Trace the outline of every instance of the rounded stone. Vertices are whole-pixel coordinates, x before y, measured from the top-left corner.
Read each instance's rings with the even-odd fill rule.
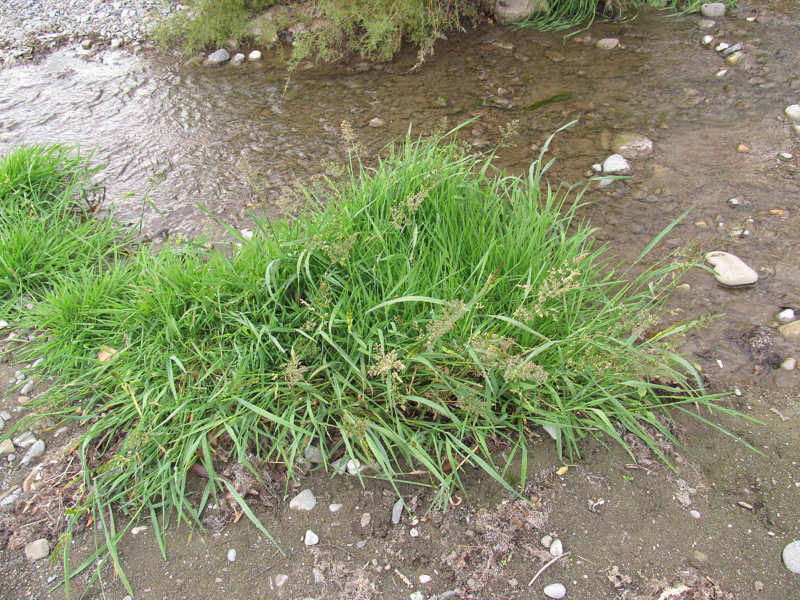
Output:
[[[780,311],[776,316],[777,320],[782,323],[786,323],[794,321],[796,318],[795,311],[791,308],[787,308]]]
[[[784,360],[781,365],[781,369],[788,371],[792,371],[796,369],[797,365],[797,359],[790,357]]]
[[[369,121],[369,126],[375,128],[377,128],[385,126],[386,124],[384,120],[378,117],[375,117]]]
[[[245,59],[245,55],[241,53],[236,53],[231,60],[231,64],[235,66],[239,66],[244,63]]]
[[[232,563],[236,560],[237,555],[237,551],[234,549],[230,549],[227,554],[227,560]]]
[[[746,286],[755,284],[758,280],[758,274],[754,270],[733,254],[721,251],[713,251],[706,254],[705,259],[714,267],[715,277],[719,283],[725,286],[732,287]]]
[[[800,574],[800,540],[789,543],[784,549],[782,555],[783,561],[787,569],[793,573]]]
[[[555,557],[561,556],[564,552],[562,543],[560,539],[554,539],[549,549],[550,554]]]
[[[254,50],[248,54],[248,59],[251,61],[258,61],[262,59],[262,52],[258,50]]]
[[[696,519],[700,519],[701,518],[701,514],[699,511],[695,510],[691,510],[689,513],[690,515]]]
[[[307,530],[304,539],[304,544],[307,546],[311,546],[315,545],[319,542],[319,538],[317,534],[316,534],[311,530]]]
[[[39,560],[47,557],[50,552],[50,547],[49,542],[46,538],[41,538],[27,544],[24,549],[27,559],[32,561],[35,560]]]
[[[206,59],[204,64],[211,67],[217,67],[221,66],[229,60],[230,60],[230,55],[226,49],[222,48],[208,55]]]
[[[602,163],[602,172],[606,175],[626,175],[632,173],[632,167],[622,155],[618,154],[612,154]]]
[[[785,108],[785,113],[787,117],[794,121],[800,121],[800,104],[794,104],[789,106]]]
[[[546,535],[541,538],[541,542],[542,546],[546,549],[550,548],[553,542],[553,537],[549,535]]]
[[[602,38],[595,43],[596,47],[602,50],[609,51],[614,49],[619,46],[619,39],[615,38]]]
[[[701,13],[703,17],[710,18],[718,18],[724,16],[726,11],[726,7],[725,3],[721,2],[716,2],[712,3],[706,3],[701,6]]]
[[[611,141],[611,151],[627,159],[637,159],[649,157],[654,153],[654,145],[651,139],[639,134],[628,132],[622,132],[615,135]]]
[[[698,27],[702,29],[708,29],[713,28],[716,24],[716,22],[712,20],[706,19],[701,19],[703,20],[698,21]]]
[[[793,341],[800,340],[800,319],[780,326],[778,328],[779,333],[788,341]]]
[[[565,597],[567,592],[565,586],[559,583],[555,583],[547,586],[543,589],[544,594],[548,597],[557,600]]]

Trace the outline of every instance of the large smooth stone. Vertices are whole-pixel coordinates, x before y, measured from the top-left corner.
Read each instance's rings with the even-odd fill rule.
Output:
[[[626,132],[622,132],[613,136],[611,143],[611,150],[627,159],[637,159],[649,157],[654,153],[654,146],[652,140],[640,134]]]
[[[49,540],[42,538],[29,543],[24,547],[25,554],[28,560],[39,560],[45,558],[49,555],[50,549]]]
[[[231,58],[229,54],[226,49],[222,48],[208,55],[206,59],[204,65],[212,67],[217,67],[221,66],[227,62]]]
[[[305,489],[296,496],[290,501],[290,509],[305,511],[310,511],[316,506],[316,499],[310,489]]]
[[[715,277],[720,284],[731,287],[745,286],[755,284],[758,280],[758,274],[740,259],[734,255],[723,251],[714,251],[706,254],[705,259],[714,267],[715,273]]]
[[[778,329],[779,333],[787,340],[792,341],[800,340],[800,320],[798,320],[790,323],[779,326]]]
[[[629,175],[632,171],[632,167],[622,155],[618,154],[613,154],[604,161],[602,165],[602,173],[606,175]]]
[[[716,2],[712,3],[706,3],[701,6],[701,13],[704,17],[711,18],[718,18],[724,16],[726,11],[726,7],[725,3],[721,2]]]
[[[793,573],[800,574],[800,541],[793,541],[784,548],[782,556],[786,568]]]

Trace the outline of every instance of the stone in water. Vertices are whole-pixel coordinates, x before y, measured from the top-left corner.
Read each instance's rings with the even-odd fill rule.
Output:
[[[632,170],[631,166],[623,156],[619,154],[613,154],[604,161],[602,166],[603,174],[608,175],[626,175],[630,174]]]
[[[602,38],[595,43],[596,47],[602,50],[609,51],[619,46],[619,39],[615,38]]]
[[[714,251],[706,254],[705,259],[714,267],[715,273],[715,277],[720,284],[731,287],[745,286],[755,284],[758,280],[758,274],[735,255],[720,251]]]
[[[554,583],[547,586],[543,589],[544,594],[550,598],[557,600],[566,597],[566,589],[564,585],[558,583]]]
[[[627,159],[636,159],[645,158],[652,155],[654,151],[654,146],[652,140],[642,135],[634,133],[625,132],[616,134],[612,139],[611,144],[611,150]]]

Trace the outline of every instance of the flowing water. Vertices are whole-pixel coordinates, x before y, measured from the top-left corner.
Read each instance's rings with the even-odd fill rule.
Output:
[[[633,178],[605,188],[590,187],[583,199],[591,203],[582,210],[614,253],[631,260],[657,233],[688,208],[695,207],[663,243],[670,250],[697,239],[703,249],[729,249],[761,272],[761,283],[749,290],[721,289],[706,272],[696,270],[687,277],[693,291],[677,301],[682,314],[727,313],[711,325],[713,333],[688,338],[688,348],[707,370],[745,368],[751,376],[776,360],[748,348],[748,330],[769,323],[781,306],[800,308],[798,157],[785,163],[777,157],[780,152],[800,154],[800,140],[783,120],[783,108],[800,100],[799,6],[792,0],[746,2],[711,29],[699,29],[697,15],[673,18],[649,9],[629,23],[599,23],[572,37],[485,25],[451,37],[419,70],[412,50],[385,64],[352,63],[299,69],[289,77],[278,59],[214,69],[170,57],[134,55],[124,50],[95,53],[72,49],[59,51],[36,65],[0,70],[0,152],[17,144],[56,141],[95,151],[94,160],[108,165],[101,174],[108,203],[114,202],[117,219],[142,224],[142,232],[218,236],[224,234],[202,207],[236,228],[252,228],[251,214],[277,216],[280,192],[296,178],[307,179],[348,160],[339,125],[350,121],[365,147],[367,163],[398,136],[432,132],[445,117],[452,126],[476,117],[459,134],[477,149],[490,149],[501,140],[501,127],[518,119],[517,145],[499,150],[497,165],[513,173],[524,173],[549,135],[570,121],[576,124],[558,134],[548,156],[558,157],[548,177],[553,183],[577,182],[608,155],[608,132],[634,131],[655,141],[655,156],[634,162]],[[720,41],[745,43],[745,59],[733,67],[699,40],[708,33]],[[598,38],[619,37],[622,47],[606,52],[593,45]],[[797,386],[797,375],[776,371],[777,386]],[[781,358],[794,350],[779,338],[774,349]],[[382,126],[368,125],[377,117]]]

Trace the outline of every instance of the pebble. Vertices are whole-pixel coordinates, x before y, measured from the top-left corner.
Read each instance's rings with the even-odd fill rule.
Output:
[[[237,551],[234,549],[230,549],[227,553],[227,561],[233,563],[236,559],[237,555]]]
[[[284,574],[280,574],[275,576],[275,585],[280,588],[281,587],[285,584],[288,579],[288,576]]]
[[[4,420],[5,421],[10,421],[12,417],[10,413],[8,411],[4,410],[0,412],[0,418]]]
[[[370,524],[371,518],[371,517],[370,513],[365,513],[361,516],[360,523],[362,528],[366,527]]]
[[[544,594],[548,597],[557,600],[565,597],[567,592],[565,586],[559,583],[555,583],[547,586],[543,589]]]
[[[564,55],[556,51],[550,50],[545,51],[545,56],[552,61],[558,63],[562,62],[567,59]]]
[[[691,510],[690,512],[689,510],[689,514],[696,519],[700,519],[701,518],[701,514],[699,511],[695,510]]]
[[[393,506],[392,511],[392,515],[391,519],[393,524],[398,524],[401,518],[403,509],[403,499],[399,499]]]
[[[262,59],[262,52],[258,50],[254,50],[248,54],[248,59],[251,61],[258,61]]]
[[[632,173],[632,168],[630,164],[621,154],[612,154],[602,163],[602,172],[606,175],[626,175]]]
[[[627,159],[639,159],[648,157],[652,155],[654,151],[654,143],[648,138],[640,134],[625,132],[614,135],[611,141],[611,151]]]
[[[714,38],[715,37],[711,35],[707,35],[702,38],[701,43],[704,45],[709,45],[713,42]]]
[[[366,469],[366,465],[362,466],[359,460],[355,459],[352,459],[347,461],[346,465],[346,469],[349,474],[354,476]]]
[[[91,49],[92,45],[92,40],[90,39],[84,39],[81,43],[81,47],[85,50]]]
[[[138,526],[131,529],[131,534],[135,536],[144,531],[147,530],[147,526]]]
[[[542,425],[542,427],[554,440],[558,441],[558,430],[556,427],[549,425]]]
[[[431,576],[427,575],[420,575],[418,579],[421,584],[425,584],[430,582],[432,580]]]
[[[599,49],[607,51],[613,50],[619,46],[619,39],[615,38],[604,38],[597,41],[595,45]]]
[[[777,320],[782,323],[788,323],[796,319],[795,311],[790,308],[786,308],[779,312],[776,316]]]
[[[781,365],[781,368],[787,371],[792,371],[796,369],[797,365],[797,359],[790,357],[784,360]]]
[[[367,541],[365,540],[361,540],[356,543],[356,546],[361,549],[363,549],[366,545]]]
[[[715,2],[713,3],[706,3],[701,6],[701,13],[703,17],[710,18],[718,18],[724,16],[726,11],[726,6],[724,2]]]
[[[742,204],[742,200],[737,197],[736,197],[729,199],[728,203],[732,206],[738,206]]]
[[[794,104],[787,107],[784,112],[791,120],[796,121],[800,121],[800,104]]]
[[[219,67],[226,63],[230,59],[230,55],[226,49],[222,48],[208,55],[204,62],[205,65],[211,67]]]
[[[29,381],[24,385],[20,391],[20,395],[25,396],[27,396],[33,391],[35,384],[32,380],[30,381]]]
[[[37,440],[32,432],[27,431],[16,437],[13,441],[15,446],[25,449],[30,447],[35,444]]]
[[[724,42],[722,42],[715,47],[715,51],[719,52],[723,51],[729,47],[730,45]]]
[[[409,533],[411,537],[413,537],[415,538],[419,536],[419,532],[417,528],[412,528]]]
[[[121,48],[124,44],[123,39],[119,38],[115,38],[111,40],[110,44],[110,48],[115,49]]]
[[[329,507],[330,512],[334,513],[340,510],[343,506],[344,505],[337,503],[333,503],[335,504],[330,504]]]
[[[49,542],[46,538],[41,538],[27,544],[24,549],[27,559],[32,561],[46,558],[50,552],[50,547]]]
[[[560,539],[554,539],[552,543],[549,548],[550,554],[555,557],[560,556],[564,553],[563,545]]]
[[[305,511],[310,511],[316,506],[316,499],[310,489],[305,489],[296,496],[290,501],[290,509]]]
[[[234,66],[239,66],[243,64],[245,60],[245,55],[241,53],[236,53],[231,60],[231,64]]]
[[[784,162],[792,160],[794,157],[791,153],[787,152],[780,152],[778,156]]]
[[[22,466],[26,465],[31,461],[43,455],[45,451],[45,444],[43,440],[38,440],[33,444],[24,456],[20,462],[21,467]]]
[[[800,540],[789,543],[784,549],[782,555],[783,561],[787,569],[793,573],[800,574]]]
[[[549,535],[546,535],[541,538],[541,542],[542,546],[546,549],[550,548],[553,542],[553,537]]]
[[[324,582],[325,578],[324,574],[320,569],[315,567],[312,571],[313,573],[315,583],[319,584]]]
[[[425,600],[424,594],[420,592],[415,592],[409,595],[410,599],[411,600]]]
[[[320,464],[324,462],[324,458],[322,453],[318,446],[312,444],[307,447],[304,453],[304,458],[310,462],[316,464]]]
[[[703,19],[697,22],[697,24],[699,28],[704,29],[708,29],[713,28],[716,24],[716,22],[712,20],[708,19]]]
[[[386,124],[384,120],[378,117],[375,117],[369,121],[369,126],[375,128],[377,128],[385,126]]]
[[[705,259],[714,267],[715,277],[719,283],[725,286],[733,287],[752,285],[758,281],[758,274],[740,259],[734,255],[726,252],[718,251],[713,251],[705,254]]]
[[[20,405],[27,405],[30,401],[31,400],[30,396],[19,396],[17,399],[17,403]]]
[[[8,327],[8,322],[4,320],[0,320],[0,328],[4,328]]]
[[[800,340],[800,320],[799,320],[779,326],[778,329],[779,333],[787,340],[791,341]]]
[[[307,530],[304,539],[304,544],[307,546],[311,546],[315,545],[319,542],[319,538],[317,534],[316,534],[311,530]]]

